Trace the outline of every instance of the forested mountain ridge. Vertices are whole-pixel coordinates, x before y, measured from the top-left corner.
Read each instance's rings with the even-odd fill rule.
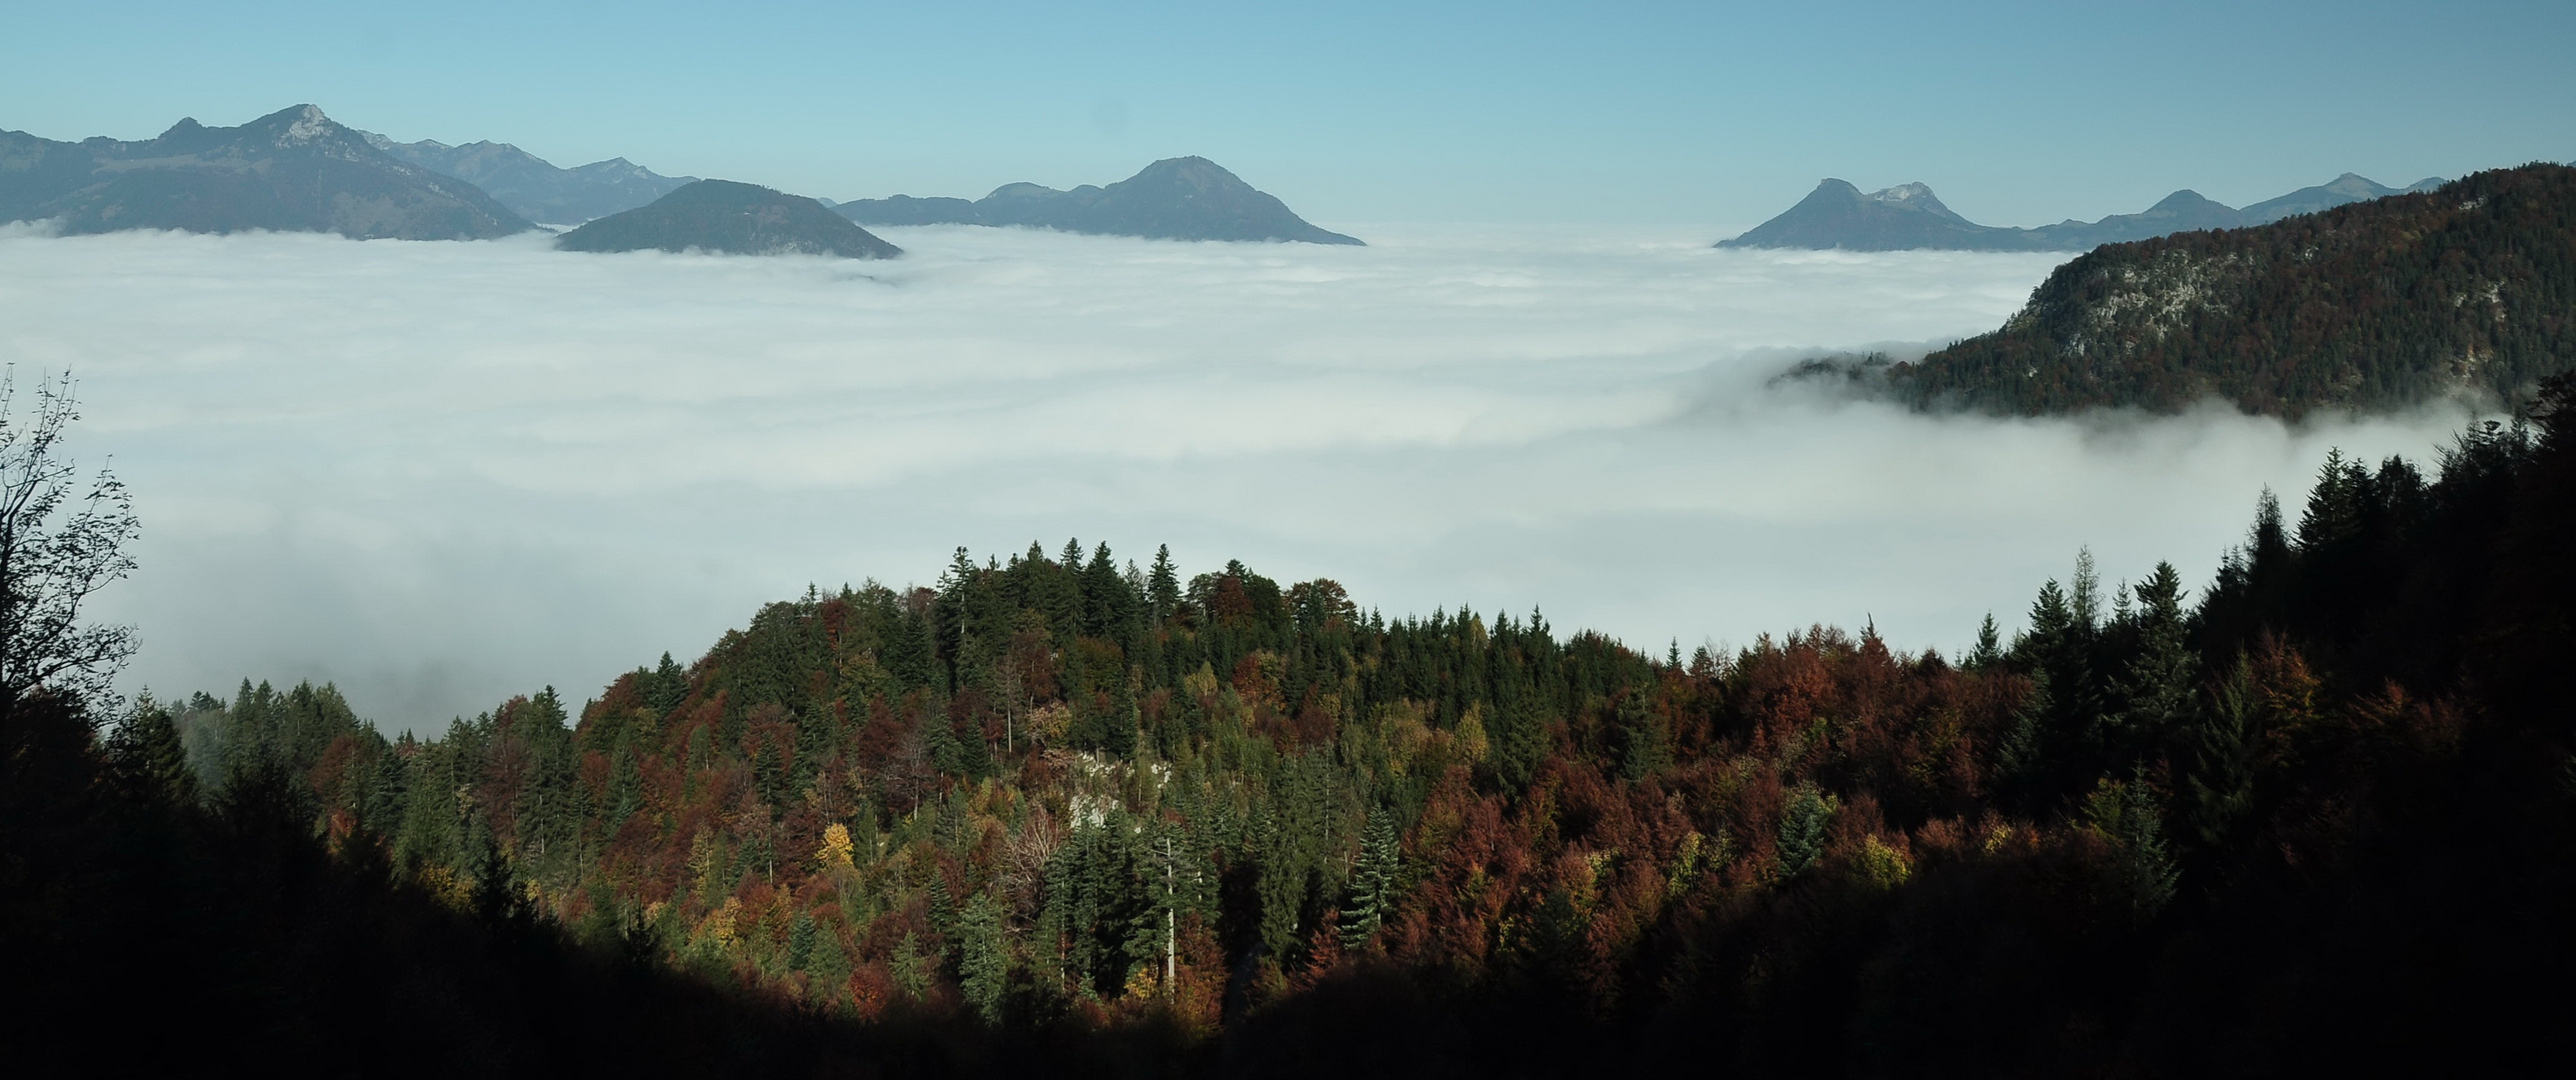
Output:
[[[53,220],[64,234],[85,234],[131,229],[173,229],[215,233],[254,230],[335,232],[353,238],[482,239],[523,232],[532,226],[470,183],[395,159],[310,105],[298,105],[232,128],[209,128],[185,118],[155,139],[128,142],[98,136],[78,143],[54,142],[18,132],[0,132],[0,221]]]
[[[2404,189],[2385,187],[2350,172],[2334,180],[2238,209],[2213,201],[2189,189],[2175,191],[2142,213],[2110,215],[2093,222],[2074,220],[2032,228],[1988,226],[1972,222],[1946,207],[1924,183],[1910,183],[1865,194],[1845,180],[1827,178],[1797,204],[1749,231],[1714,245],[1721,248],[1775,248],[1871,251],[1916,250],[2032,251],[2080,251],[2104,244],[2147,239],[2192,230],[2243,228],[2360,201],[2435,188],[2444,181],[2430,177]]]
[[[832,209],[863,225],[966,224],[1049,228],[1070,232],[1177,240],[1286,241],[1359,246],[1360,240],[1311,225],[1271,194],[1254,189],[1230,171],[1200,156],[1158,160],[1128,179],[1103,186],[1084,185],[1065,191],[1030,183],[1007,184],[976,201],[945,197],[918,199],[906,196],[838,203]]]
[[[2214,396],[2253,413],[2298,417],[2320,408],[2386,409],[2460,393],[2507,397],[2526,392],[2542,378],[2576,367],[2576,167],[2537,164],[2476,174],[2429,192],[2393,196],[2241,230],[2187,233],[2096,249],[2056,269],[2002,328],[1886,370],[1889,388],[1916,406],[2035,415],[2117,406],[2169,413]]]
[[[1281,585],[1237,563],[1187,579],[1162,556],[1139,568],[1100,545],[974,561],[962,549],[933,588],[849,588],[770,605],[695,661],[638,667],[575,711],[549,689],[425,738],[384,739],[326,686],[143,703],[89,756],[9,754],[11,799],[34,799],[27,762],[52,762],[93,798],[216,807],[210,833],[166,856],[105,844],[117,859],[206,859],[204,873],[254,886],[267,865],[367,867],[416,906],[384,926],[478,919],[518,945],[468,955],[544,973],[606,1015],[704,1000],[708,1028],[496,1018],[519,1042],[462,1044],[524,1069],[610,1037],[711,1062],[805,1071],[858,1057],[884,1073],[1002,1072],[1043,1062],[1092,1075],[1556,1075],[1679,1066],[1878,1075],[2219,1075],[2302,1066],[2376,1073],[2565,1037],[2564,1011],[2513,988],[2576,975],[2565,905],[2576,897],[2575,693],[2563,656],[2576,647],[2576,389],[2560,381],[2536,410],[2542,428],[2474,428],[2427,474],[2330,458],[2294,522],[2269,502],[2196,604],[2170,569],[2111,588],[2086,565],[2041,589],[2014,641],[1986,630],[1955,660],[1818,627],[1728,654],[1648,655],[1529,616],[1365,613],[1328,579]],[[481,969],[441,955],[375,993],[466,1018],[500,1006],[428,992]],[[151,954],[151,937],[49,908],[72,956]],[[13,855],[69,826],[15,806],[0,822]],[[269,1007],[284,1032],[340,1006],[298,990]],[[294,823],[239,857],[227,820]],[[137,887],[104,911],[146,910],[165,893]],[[774,1042],[703,1036],[715,1030],[775,1031]],[[723,995],[659,981],[673,967]]]
[[[557,248],[570,251],[613,252],[649,250],[757,255],[802,254],[861,259],[892,258],[902,250],[830,211],[815,200],[756,185],[720,180],[699,180],[667,194],[647,205],[594,220],[555,239]]]

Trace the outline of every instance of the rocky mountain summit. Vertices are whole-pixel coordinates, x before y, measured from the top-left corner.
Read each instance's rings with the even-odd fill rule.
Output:
[[[644,250],[685,251],[751,255],[810,254],[862,259],[891,258],[902,251],[811,199],[752,184],[710,179],[689,183],[646,206],[599,218],[556,239],[557,247],[569,251],[620,252]]]
[[[975,201],[949,197],[916,198],[904,195],[836,204],[833,209],[856,222],[871,225],[965,224],[1049,228],[1070,232],[1177,240],[1280,241],[1357,245],[1362,241],[1309,224],[1275,197],[1254,188],[1223,167],[1200,156],[1158,160],[1128,179],[1104,186],[1082,185],[1066,192],[1031,183],[1010,183]]]
[[[472,183],[522,217],[537,222],[574,225],[646,205],[699,178],[662,176],[620,157],[564,169],[510,144],[482,141],[453,146],[432,140],[402,143],[377,134],[361,133],[373,146],[403,161]]]
[[[2186,189],[2174,192],[2144,212],[2030,228],[1988,226],[1971,222],[1943,205],[1927,185],[1917,182],[1865,194],[1845,180],[1828,178],[1794,207],[1740,236],[1718,243],[1718,247],[1821,249],[1872,251],[1927,249],[2003,251],[2081,250],[2197,230],[2242,228],[2394,194],[2431,190],[2444,181],[2431,177],[2403,189],[2385,187],[2349,172],[2329,183],[2306,188],[2238,210]]]
[[[20,132],[0,132],[0,221],[50,220],[66,235],[133,229],[167,229],[222,233],[253,230],[334,232],[351,238],[482,239],[526,231],[531,224],[473,184],[396,158],[308,104],[285,109],[234,128],[210,128],[185,118],[153,140],[125,141],[96,136],[78,143],[52,141]]]

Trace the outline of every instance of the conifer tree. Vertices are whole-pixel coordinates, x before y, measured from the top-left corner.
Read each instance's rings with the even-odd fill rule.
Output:
[[[1963,662],[1963,666],[1972,671],[1983,671],[2001,662],[2002,654],[1999,631],[1992,614],[1988,612],[1981,622],[1976,641]]]
[[[166,707],[160,705],[147,693],[139,695],[131,711],[106,744],[112,775],[122,787],[137,796],[176,806],[193,806],[197,800],[196,779],[189,768],[174,718]]]
[[[998,1025],[1002,1022],[1010,971],[1010,957],[1001,909],[990,891],[979,891],[968,901],[959,917],[957,935],[959,942],[959,986],[969,1004],[987,1025]]]
[[[1151,622],[1157,625],[1172,617],[1177,610],[1181,597],[1177,571],[1166,544],[1159,546],[1148,575],[1147,597]]]
[[[1802,784],[1792,792],[1779,822],[1776,850],[1783,876],[1795,876],[1813,866],[1824,853],[1831,819],[1838,808],[1838,800],[1811,785]]]
[[[2119,750],[2131,757],[2148,753],[2174,735],[2186,721],[2198,672],[2197,660],[2190,647],[2181,603],[2179,575],[2170,563],[2160,561],[2148,581],[2135,587],[2140,606],[2135,619],[2136,641],[2118,686],[2124,703],[2119,719]]]
[[[1360,951],[1372,941],[1394,902],[1398,881],[1400,857],[1399,840],[1393,815],[1386,807],[1378,806],[1369,811],[1359,856],[1353,870],[1339,922],[1342,947],[1348,951]]]

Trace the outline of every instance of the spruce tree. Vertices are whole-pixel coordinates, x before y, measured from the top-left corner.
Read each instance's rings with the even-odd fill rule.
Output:
[[[1355,952],[1368,946],[1390,911],[1398,887],[1400,863],[1399,839],[1393,815],[1385,806],[1371,808],[1364,831],[1362,846],[1350,880],[1339,923],[1342,948]]]
[[[1832,817],[1838,808],[1838,800],[1810,785],[1802,784],[1792,792],[1779,822],[1776,849],[1782,875],[1786,877],[1802,873],[1820,860],[1826,848],[1827,834]]]
[[[1010,954],[1000,906],[989,890],[977,892],[966,905],[958,920],[959,960],[959,986],[968,1003],[988,1026],[1002,1023],[1010,970]]]
[[[1177,611],[1181,596],[1177,572],[1166,545],[1159,546],[1148,576],[1147,598],[1150,612],[1150,621],[1157,625],[1170,618]]]
[[[2179,731],[2186,721],[2199,666],[2190,645],[2182,607],[2179,575],[2170,563],[2160,562],[2148,581],[2134,588],[2140,605],[2135,619],[2136,645],[2118,687],[2124,702],[2119,719],[2118,750],[2133,758],[2153,751]]]
[[[1990,611],[1983,617],[1976,641],[1965,659],[1963,666],[1972,671],[1983,671],[2002,661],[2002,653],[1998,627]]]
[[[195,805],[197,797],[196,780],[188,765],[174,717],[148,694],[140,694],[131,712],[106,743],[111,775],[120,787],[135,796],[180,807]]]

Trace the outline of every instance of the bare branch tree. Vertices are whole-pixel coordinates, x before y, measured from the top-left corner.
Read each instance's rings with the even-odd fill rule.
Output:
[[[43,691],[91,708],[93,718],[104,714],[115,676],[136,649],[133,627],[86,625],[81,620],[81,604],[110,583],[126,577],[137,565],[125,547],[140,534],[126,487],[103,467],[82,491],[75,465],[60,453],[66,427],[78,418],[71,377],[39,378],[32,422],[21,425],[15,406],[15,368],[0,371],[0,711],[10,710],[30,695]]]

